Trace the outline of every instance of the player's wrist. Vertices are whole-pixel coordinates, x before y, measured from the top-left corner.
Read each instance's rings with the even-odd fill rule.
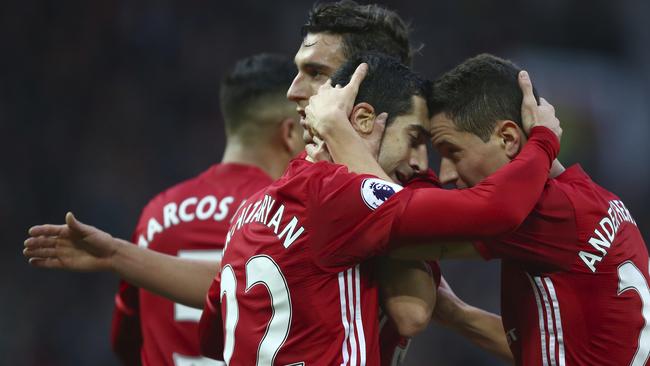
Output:
[[[112,245],[110,253],[106,256],[105,260],[105,264],[106,270],[110,271],[122,277],[121,271],[124,266],[131,258],[130,249],[138,249],[138,247],[132,244],[120,239],[112,239]]]

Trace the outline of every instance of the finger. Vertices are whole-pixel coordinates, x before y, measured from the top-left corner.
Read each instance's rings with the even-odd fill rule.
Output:
[[[41,268],[54,269],[59,269],[63,268],[63,266],[59,259],[53,258],[30,258],[29,260],[29,264],[35,267]]]
[[[333,88],[331,82],[332,82],[330,77],[324,84],[323,84],[319,87],[319,91],[322,90],[332,89]]]
[[[65,217],[66,223],[71,230],[77,233],[82,234],[88,234],[95,230],[95,228],[89,225],[83,223],[76,219],[72,212],[68,212]]]
[[[57,242],[57,237],[47,237],[43,236],[41,237],[36,237],[28,238],[24,243],[25,248],[38,248],[51,247],[55,247]]]
[[[555,109],[553,105],[548,102],[545,98],[540,97],[540,105],[546,107],[550,108],[554,113],[555,111]]]
[[[65,236],[68,231],[66,225],[56,225],[46,224],[44,225],[39,225],[31,227],[28,231],[28,234],[33,237],[44,236]]]
[[[524,70],[520,71],[518,81],[523,94],[522,111],[525,109],[529,110],[533,110],[537,105],[533,91],[532,83],[529,74]]]
[[[358,92],[359,87],[361,83],[364,79],[367,74],[368,70],[368,65],[365,63],[361,63],[357,68],[351,77],[350,81],[345,88],[349,90],[350,93],[356,95]]]
[[[23,254],[25,257],[32,258],[58,258],[56,248],[51,248],[47,247],[49,248],[26,248],[23,250]]]

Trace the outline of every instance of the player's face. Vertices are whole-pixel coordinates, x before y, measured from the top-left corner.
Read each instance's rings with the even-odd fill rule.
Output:
[[[287,98],[297,103],[297,110],[301,117],[301,124],[305,115],[304,110],[308,103],[310,97],[317,93],[319,87],[325,83],[330,77],[346,60],[343,53],[341,36],[323,33],[308,33],[304,39],[294,59],[296,65],[298,69],[298,73],[294,79],[287,93]],[[307,144],[311,141],[311,137],[306,130],[302,136]]]
[[[379,153],[378,162],[382,168],[394,181],[404,183],[408,181],[415,173],[427,169],[428,161],[426,146],[425,142],[429,135],[427,129],[428,121],[428,111],[425,100],[421,97],[413,96],[413,111],[409,114],[396,117],[386,130]]]
[[[463,188],[472,187],[507,163],[509,160],[496,135],[492,135],[486,143],[475,134],[458,130],[452,121],[443,113],[438,113],[431,120],[431,134],[432,143],[441,156],[441,161],[439,177],[442,184],[455,184],[457,188]]]

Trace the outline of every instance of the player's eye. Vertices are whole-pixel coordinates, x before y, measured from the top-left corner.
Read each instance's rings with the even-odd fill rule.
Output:
[[[421,145],[426,144],[428,138],[425,134],[418,130],[413,130],[409,132],[409,136],[411,147],[417,147]]]
[[[316,68],[310,68],[306,70],[306,73],[311,77],[315,79],[320,79],[327,76],[323,71],[323,70]]]

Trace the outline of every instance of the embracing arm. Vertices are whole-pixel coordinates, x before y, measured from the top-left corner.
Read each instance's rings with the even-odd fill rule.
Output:
[[[438,298],[433,318],[436,322],[453,330],[466,338],[479,347],[500,358],[514,364],[514,359],[509,347],[500,316],[469,305],[458,298],[443,277],[438,292]]]
[[[408,244],[402,245],[389,252],[388,256],[395,259],[408,260],[432,260],[455,259],[468,259],[481,258],[480,253],[475,249],[473,244],[469,242],[434,242],[436,243],[416,244]]]
[[[425,263],[421,261],[402,260],[382,257],[377,259],[379,286],[381,297],[382,307],[387,314],[394,322],[398,332],[401,336],[412,337],[424,330],[430,322],[436,299],[436,285],[430,271]]]
[[[433,239],[460,240],[498,236],[516,229],[531,211],[542,192],[547,179],[550,165],[557,155],[559,148],[557,137],[547,128],[537,127],[532,130],[530,140],[516,158],[473,188],[458,190],[428,189],[404,190],[390,199],[399,199],[404,203],[396,216],[392,231],[392,242],[420,242]],[[384,206],[381,206],[376,212],[379,216]]]
[[[197,308],[203,307],[205,297],[212,280],[219,271],[220,263],[184,259],[141,248],[125,240],[114,238],[109,234],[91,226],[79,222],[72,214],[68,212],[65,225],[43,225],[32,227],[29,231],[30,238],[25,241],[24,255],[29,258],[29,263],[36,267],[68,270],[73,271],[111,271],[134,286],[142,288],[179,303]]]

